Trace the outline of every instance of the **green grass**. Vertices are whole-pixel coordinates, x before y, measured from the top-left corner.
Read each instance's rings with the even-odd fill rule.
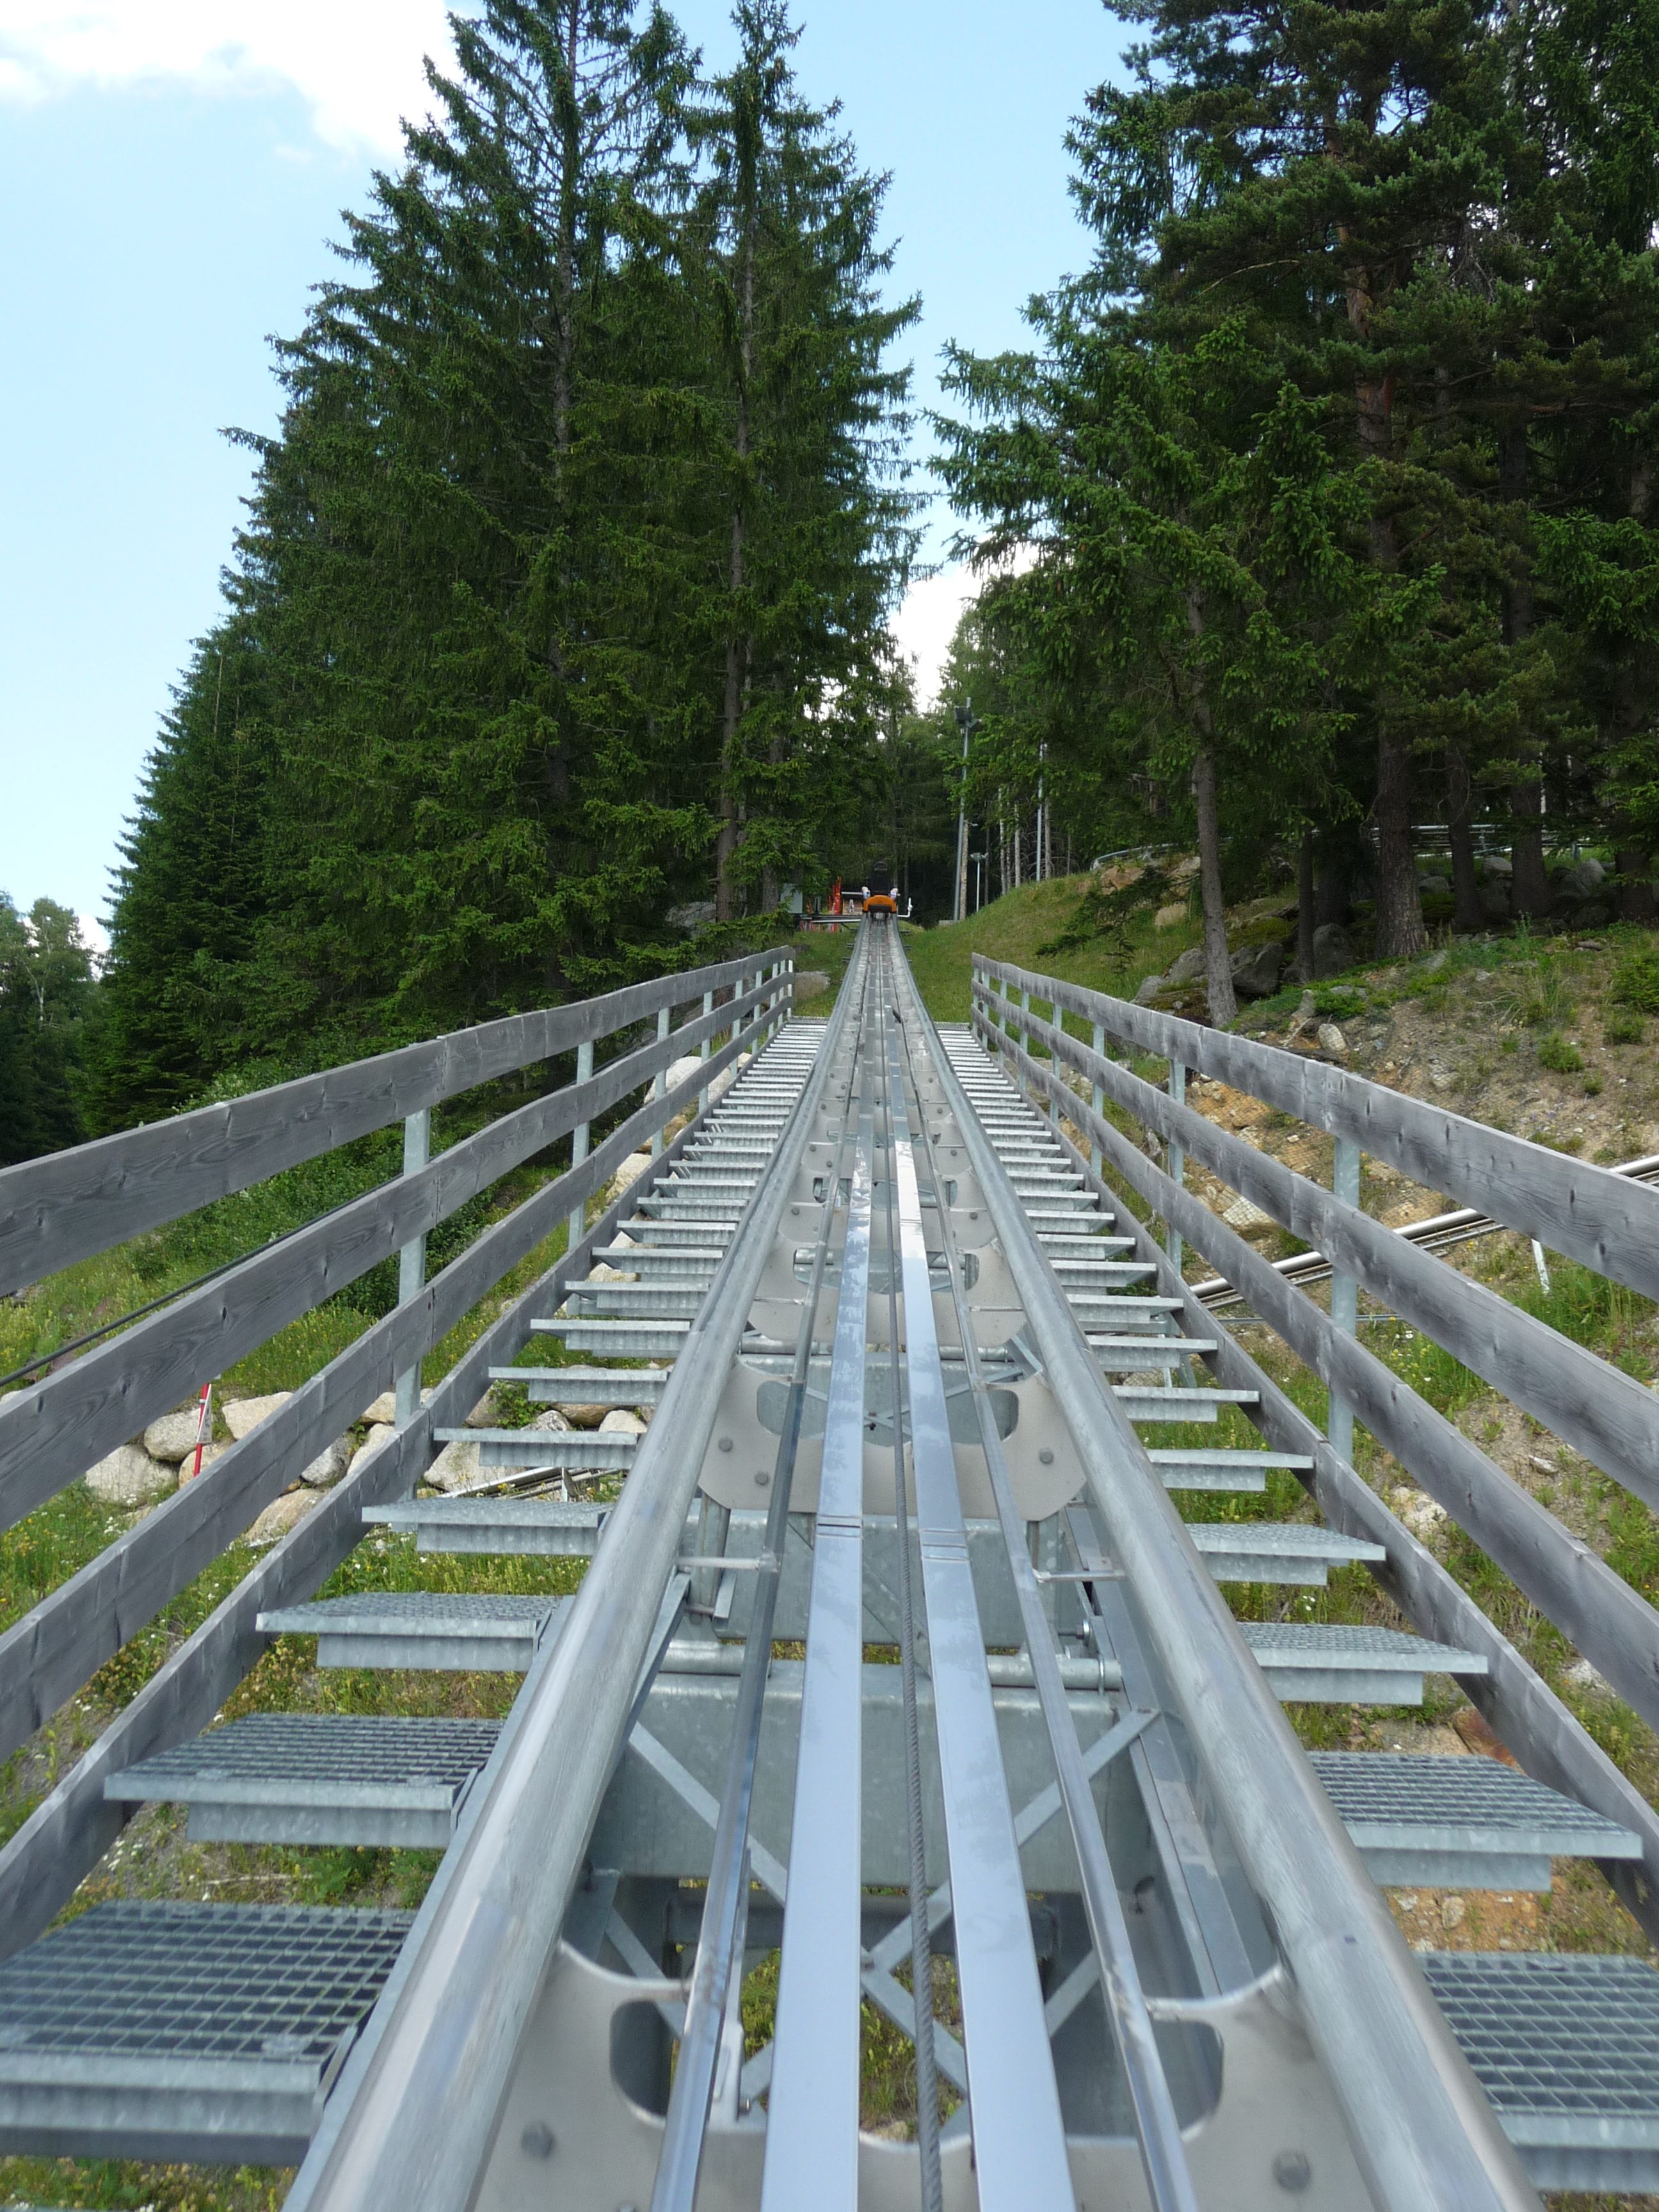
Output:
[[[976,953],[1115,995],[1131,997],[1144,976],[1163,971],[1177,955],[1199,940],[1198,923],[1189,917],[1164,932],[1154,930],[1151,911],[1133,911],[1120,928],[1066,950],[1040,954],[1039,947],[1062,935],[1072,922],[1092,878],[1085,875],[1055,878],[1016,888],[962,922],[905,934],[905,947],[919,991],[930,1014],[936,1021],[961,1022],[969,1018],[971,961]]]

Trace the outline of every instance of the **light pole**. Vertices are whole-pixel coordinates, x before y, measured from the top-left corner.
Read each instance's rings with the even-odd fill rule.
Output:
[[[956,874],[952,920],[958,922],[966,917],[967,902],[968,824],[966,805],[968,762],[970,735],[980,725],[972,714],[970,698],[955,709],[955,718],[962,733],[962,763]]]
[[[983,866],[988,856],[986,852],[981,851],[971,854],[975,867],[975,883],[974,911],[977,912],[982,906]]]

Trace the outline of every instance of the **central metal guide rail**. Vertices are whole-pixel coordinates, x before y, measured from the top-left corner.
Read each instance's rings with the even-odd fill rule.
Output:
[[[441,1589],[272,1606],[258,1632],[315,1638],[319,1667],[516,1669],[524,1678],[505,1722],[261,1713],[106,1769],[109,1802],[186,1804],[193,1835],[253,1843],[422,1844],[444,1856],[417,1914],[159,1905],[90,1911],[0,1964],[0,2148],[298,2165],[294,2209],[599,2212],[1516,2212],[1541,2187],[1659,2186],[1659,1978],[1638,1960],[1408,1953],[1376,1884],[1548,1887],[1553,1855],[1629,1863],[1644,1842],[1617,1822],[1493,1760],[1303,1752],[1284,1705],[1411,1705],[1431,1674],[1481,1679],[1484,1652],[1389,1630],[1234,1619],[1224,1585],[1322,1586],[1334,1565],[1389,1565],[1389,1546],[1312,1520],[1182,1519],[1170,1493],[1247,1493],[1314,1459],[1284,1447],[1147,1446],[1139,1431],[1266,1403],[1273,1386],[1231,1346],[1225,1382],[1147,1236],[966,1030],[936,1030],[913,987],[896,923],[867,922],[828,1023],[787,1019],[641,1180],[533,1328],[563,1344],[566,1364],[502,1368],[567,1425],[476,1432],[485,1477],[469,1494],[381,1496],[361,1517],[432,1553],[586,1560],[573,1598]],[[640,1413],[604,1430],[568,1425],[608,1405]],[[905,2057],[880,2060],[872,2017],[898,2030]]]

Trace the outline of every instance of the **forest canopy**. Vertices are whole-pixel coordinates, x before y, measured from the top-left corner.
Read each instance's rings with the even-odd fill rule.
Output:
[[[431,72],[435,120],[407,133],[407,159],[348,222],[343,275],[321,287],[302,331],[277,348],[284,410],[277,435],[251,439],[256,483],[227,579],[227,611],[186,669],[147,772],[118,882],[96,1111],[111,1127],[173,1109],[234,1064],[319,1062],[662,970],[776,908],[783,887],[823,888],[841,845],[885,808],[884,750],[906,696],[885,627],[913,552],[904,370],[887,359],[915,305],[884,303],[883,191],[836,123],[800,97],[783,0],[739,0],[736,65],[704,76],[667,11],[627,0],[495,0],[455,21],[455,73]],[[712,902],[714,927],[695,948],[670,914]]]

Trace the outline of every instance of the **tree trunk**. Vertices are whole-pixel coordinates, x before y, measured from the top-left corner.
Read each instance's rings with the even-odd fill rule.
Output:
[[[1310,829],[1303,830],[1298,852],[1297,964],[1300,980],[1304,986],[1313,983],[1315,965],[1314,937],[1316,927],[1316,881],[1314,836]]]
[[[738,484],[732,511],[728,579],[733,625],[726,643],[720,763],[720,823],[716,844],[716,920],[725,921],[733,919],[735,905],[732,866],[738,842],[738,729],[750,654],[750,639],[738,624],[738,602],[744,587],[744,499],[750,443],[750,387],[753,356],[756,240],[755,185],[752,178],[745,185],[746,208],[742,239],[739,287],[740,313],[736,434]]]
[[[1385,728],[1379,732],[1375,817],[1378,835],[1375,908],[1376,937],[1375,957],[1386,959],[1410,956],[1422,950],[1427,940],[1421,914],[1410,823],[1412,786],[1410,748],[1399,735]]]
[[[1485,915],[1480,900],[1470,823],[1472,787],[1466,758],[1459,746],[1449,744],[1446,750],[1448,821],[1454,897],[1454,931],[1460,934],[1479,934],[1485,927]]]
[[[1198,838],[1208,1011],[1212,1025],[1224,1028],[1237,1017],[1237,1003],[1231,979],[1221,875],[1214,754],[1210,745],[1201,747],[1194,761],[1193,781]]]
[[[1659,915],[1659,902],[1656,901],[1650,857],[1638,847],[1620,845],[1619,838],[1629,835],[1629,822],[1614,819],[1614,867],[1620,919],[1626,922],[1651,925]]]
[[[1511,785],[1508,794],[1513,823],[1511,854],[1512,864],[1511,893],[1512,912],[1518,917],[1540,918],[1547,911],[1549,895],[1544,854],[1543,787],[1540,777]]]
[[[1540,917],[1547,911],[1549,895],[1544,854],[1544,798],[1540,763],[1536,774],[1526,774],[1509,788],[1510,807],[1513,817],[1511,900],[1516,916]],[[1502,632],[1507,647],[1523,646],[1533,632],[1534,596],[1531,575],[1522,548],[1514,550],[1515,564],[1503,586],[1501,605]],[[1528,483],[1528,458],[1525,423],[1511,422],[1500,430],[1498,441],[1499,493],[1504,502],[1519,507],[1527,500]]]
[[[1319,853],[1315,908],[1316,926],[1346,925],[1351,918],[1352,896],[1348,855],[1338,845],[1324,840]]]

